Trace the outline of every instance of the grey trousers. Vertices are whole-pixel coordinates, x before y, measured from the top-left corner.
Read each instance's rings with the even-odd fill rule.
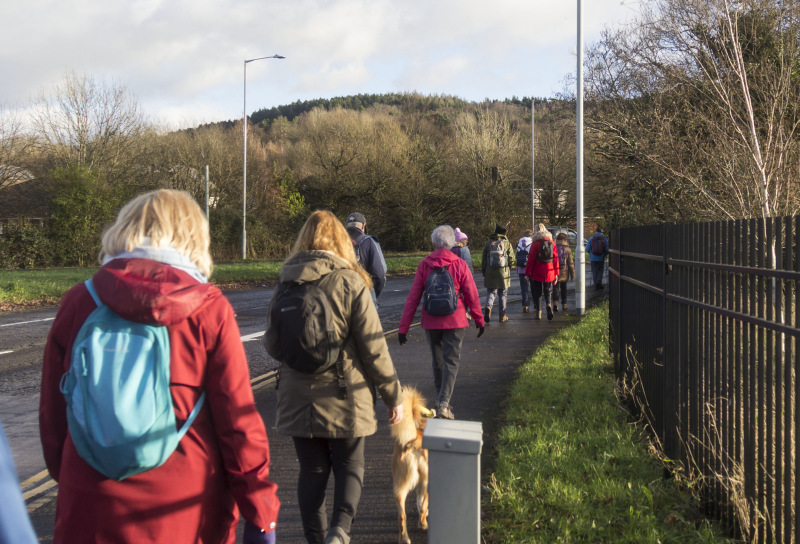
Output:
[[[499,297],[499,311],[500,315],[505,315],[507,307],[507,296],[508,288],[491,288],[487,290],[487,300],[486,307],[492,308],[496,297]]]
[[[430,346],[432,357],[432,365],[435,387],[438,394],[438,404],[450,403],[460,363],[460,352],[467,328],[454,329],[433,329],[425,331]]]

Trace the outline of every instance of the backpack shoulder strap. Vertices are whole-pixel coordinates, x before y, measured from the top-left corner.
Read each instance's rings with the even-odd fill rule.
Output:
[[[92,278],[88,278],[84,283],[93,299],[98,307],[100,307],[104,305],[100,299],[93,285]]]
[[[181,428],[177,433],[177,441],[180,441],[194,421],[203,405],[206,398],[206,392],[204,391],[198,399],[196,404],[188,417]]]

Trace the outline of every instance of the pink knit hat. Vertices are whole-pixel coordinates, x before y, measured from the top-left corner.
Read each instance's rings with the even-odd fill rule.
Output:
[[[459,229],[460,228],[455,228],[455,241],[457,242],[468,239],[468,236]]]

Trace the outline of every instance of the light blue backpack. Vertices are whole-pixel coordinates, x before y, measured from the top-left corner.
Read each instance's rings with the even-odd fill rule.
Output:
[[[168,459],[198,414],[205,399],[204,392],[181,429],[177,430],[170,388],[170,344],[167,328],[134,322],[121,318],[102,302],[89,279],[85,283],[97,306],[82,326],[74,342],[70,369],[63,375],[60,388],[66,399],[68,427],[78,454],[96,470],[117,481],[159,466]]]

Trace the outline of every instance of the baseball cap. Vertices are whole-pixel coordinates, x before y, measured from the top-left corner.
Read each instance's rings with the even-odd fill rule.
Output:
[[[356,212],[354,212],[349,215],[346,222],[349,223],[366,223],[366,220],[363,214]]]

